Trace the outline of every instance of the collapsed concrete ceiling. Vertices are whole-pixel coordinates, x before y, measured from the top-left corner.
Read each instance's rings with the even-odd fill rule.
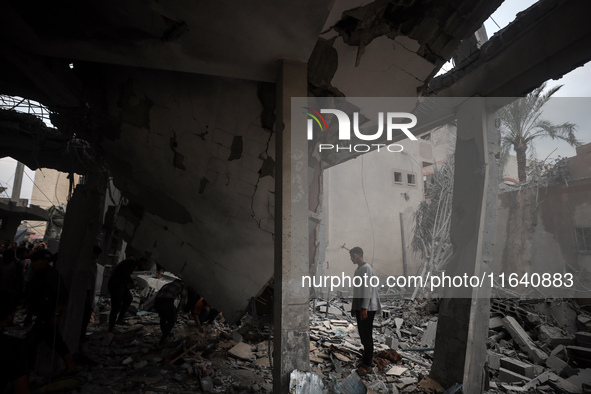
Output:
[[[238,318],[252,297],[260,293],[273,276],[274,188],[275,82],[278,59],[309,61],[309,93],[315,96],[415,96],[424,91],[442,64],[450,58],[462,40],[471,36],[502,1],[434,0],[360,2],[351,0],[230,2],[150,1],[121,2],[114,1],[37,3],[11,1],[0,4],[0,18],[4,42],[0,49],[0,92],[38,100],[53,110],[52,122],[66,138],[82,138],[102,153],[116,184],[133,207],[118,219],[119,227],[133,246],[181,277],[221,309],[230,321]],[[4,143],[0,152],[9,156],[18,147]]]

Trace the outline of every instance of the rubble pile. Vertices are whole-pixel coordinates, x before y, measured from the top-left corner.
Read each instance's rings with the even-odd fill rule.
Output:
[[[259,343],[236,342],[229,327],[217,321],[199,331],[194,323],[185,317],[180,318],[173,331],[171,339],[164,349],[157,348],[160,337],[159,319],[157,314],[145,312],[127,321],[130,326],[118,326],[116,333],[110,334],[102,327],[92,327],[98,330],[92,334],[82,348],[83,352],[92,360],[90,368],[79,373],[86,381],[83,391],[88,393],[121,392],[155,393],[162,392],[172,393],[193,392],[272,392],[272,379],[268,361],[268,341],[261,339],[268,334],[268,327],[262,329],[261,333],[246,332],[244,336],[251,339],[260,339]]]
[[[491,392],[517,392],[562,393],[574,394],[591,392],[591,305],[581,306],[572,300],[492,300],[489,327],[489,336],[487,340],[488,356],[488,367],[493,377],[490,383]]]
[[[399,298],[391,299],[387,296],[381,296],[383,311],[374,319],[374,367],[372,372],[361,378],[351,371],[355,370],[363,350],[354,320],[350,315],[350,302],[344,299],[333,299],[329,301],[311,301],[310,360],[313,372],[322,377],[324,386],[330,392],[351,392],[344,388],[354,386],[361,382],[369,391],[389,393],[407,393],[444,391],[442,387],[427,378],[432,361],[437,323],[437,302],[432,300],[421,302],[405,300]]]
[[[108,333],[107,325],[109,306],[108,298],[100,298],[98,305],[101,312],[93,319],[79,352],[75,357],[79,370],[75,376],[57,379],[31,373],[32,387],[50,392],[65,391],[65,387],[87,393],[182,393],[195,392],[218,393],[247,393],[272,392],[272,367],[273,359],[272,316],[246,315],[238,325],[230,327],[221,320],[198,328],[189,316],[181,314],[168,341],[163,347],[158,345],[161,334],[158,314],[146,310],[153,301],[155,287],[163,283],[148,283],[135,290],[133,316],[127,318],[124,325],[117,325],[114,333]],[[383,311],[374,319],[374,368],[362,378],[355,371],[361,357],[362,347],[354,318],[350,316],[350,300],[344,296],[328,300],[314,299],[310,302],[310,372],[294,371],[291,375],[291,393],[450,393],[461,392],[461,385],[445,388],[428,378],[436,345],[438,300],[404,300],[401,294],[381,294]],[[581,305],[574,300],[546,300],[492,299],[487,348],[488,393],[520,393],[525,392],[579,394],[591,392],[591,305]],[[22,309],[15,319],[15,325],[5,330],[9,335],[24,337],[28,329],[22,326],[24,315]]]

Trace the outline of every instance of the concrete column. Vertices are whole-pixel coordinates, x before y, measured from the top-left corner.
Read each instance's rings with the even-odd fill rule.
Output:
[[[20,200],[20,196],[22,187],[22,183],[24,171],[24,164],[20,162],[17,162],[15,173],[11,198],[11,201],[17,204]]]
[[[91,265],[91,257],[92,249],[102,225],[102,221],[105,191],[106,185],[105,178],[100,175],[92,174],[86,177],[86,183],[77,185],[72,197],[67,206],[58,254],[57,269],[61,274],[69,291],[68,305],[62,318],[62,334],[72,354],[78,349],[87,287],[96,272],[96,264]]]
[[[276,156],[275,215],[274,324],[274,345],[273,384],[275,393],[288,393],[290,373],[294,370],[309,371],[309,289],[301,287],[301,275],[309,275],[308,212],[308,144],[305,131],[305,117],[295,117],[293,121],[301,119],[301,125],[292,129],[291,97],[307,97],[307,63],[281,61],[277,87]]]
[[[490,258],[495,229],[498,186],[498,167],[494,156],[499,150],[499,136],[494,124],[493,116],[487,111],[485,99],[472,99],[460,108],[457,118],[458,122],[455,158],[455,166],[451,229],[450,230],[454,252],[447,275],[476,275],[481,277],[484,272],[489,272],[487,262]],[[481,393],[484,388],[486,352],[486,336],[488,328],[490,301],[490,286],[475,289],[470,287],[459,289],[454,289],[441,301],[437,331],[434,360],[430,376],[446,388],[456,383],[464,383],[463,392],[468,394]]]

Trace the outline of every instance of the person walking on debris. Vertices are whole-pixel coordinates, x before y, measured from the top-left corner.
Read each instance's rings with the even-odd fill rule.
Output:
[[[351,311],[351,315],[356,318],[360,338],[364,348],[362,360],[357,370],[358,375],[365,375],[371,370],[373,358],[373,323],[376,312],[381,310],[381,305],[378,294],[378,289],[370,285],[370,280],[374,275],[373,268],[363,259],[363,250],[359,247],[355,247],[349,250],[351,261],[358,266],[354,273],[355,278],[353,283],[361,283],[361,286],[354,286],[353,291],[353,299]]]
[[[109,332],[113,332],[116,324],[124,324],[124,317],[132,302],[133,298],[129,289],[134,283],[131,275],[138,266],[143,266],[148,261],[144,256],[137,259],[131,257],[120,262],[114,269],[108,283],[108,287],[111,297],[111,309],[109,317]]]
[[[33,253],[30,258],[32,264],[33,274],[29,296],[29,305],[31,312],[36,318],[32,327],[26,338],[31,361],[40,342],[44,341],[50,348],[55,349],[67,365],[64,374],[73,374],[77,369],[71,354],[59,331],[58,325],[60,316],[67,303],[68,293],[63,280],[58,271],[48,264],[54,258],[49,250],[41,249]]]
[[[177,320],[177,313],[181,311],[187,302],[188,290],[186,285],[181,280],[177,279],[163,286],[158,292],[155,299],[154,308],[157,312],[160,318],[160,324],[162,335],[159,345],[161,347],[164,345],[168,336],[171,332]],[[175,306],[175,301],[180,298],[177,308]]]

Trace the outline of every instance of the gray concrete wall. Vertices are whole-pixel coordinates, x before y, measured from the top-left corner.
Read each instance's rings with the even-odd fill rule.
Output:
[[[263,164],[273,169],[274,143],[270,129],[263,126],[263,105],[260,99],[259,83],[179,73],[122,69],[112,67],[104,90],[111,126],[104,134],[102,145],[117,188],[135,204],[122,211],[117,224],[134,250],[146,255],[180,277],[204,296],[231,321],[239,317],[251,298],[260,292],[273,275],[273,229],[274,185],[273,172],[263,169]],[[269,94],[274,101],[274,94],[272,90]]]

